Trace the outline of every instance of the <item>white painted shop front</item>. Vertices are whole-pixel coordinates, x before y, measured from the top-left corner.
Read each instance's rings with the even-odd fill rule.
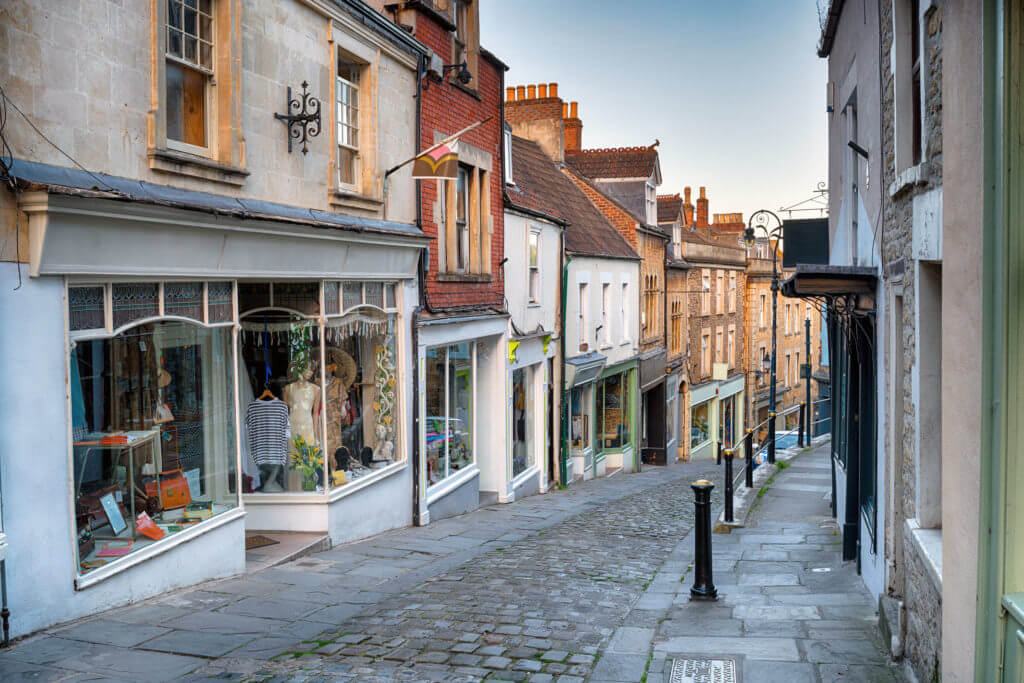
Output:
[[[4,319],[23,322],[0,331],[0,345],[17,353],[0,354],[5,385],[27,389],[17,397],[6,393],[0,413],[0,446],[3,450],[4,514],[11,548],[6,568],[15,636],[204,580],[244,571],[246,529],[316,531],[340,543],[412,523],[410,314],[418,299],[414,274],[423,238],[412,225],[356,219],[361,230],[316,221],[273,220],[145,203],[37,192],[23,195],[21,206],[29,216],[29,269],[3,263],[3,288],[20,294],[0,297]]]

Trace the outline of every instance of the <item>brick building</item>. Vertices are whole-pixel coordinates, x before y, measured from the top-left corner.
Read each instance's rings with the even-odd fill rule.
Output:
[[[684,200],[677,192],[675,195],[658,195],[658,223],[669,238],[666,248],[665,263],[665,302],[666,368],[667,373],[666,390],[667,447],[670,459],[684,459],[688,451],[689,397],[689,306],[688,273],[691,267],[682,257],[682,232],[686,224],[686,216],[683,210]]]
[[[679,248],[682,258],[690,267],[687,273],[689,344],[688,390],[689,434],[685,457],[692,459],[715,457],[716,449],[734,446],[743,436],[746,408],[745,363],[744,352],[747,333],[744,316],[746,280],[746,252],[741,246],[729,244],[730,237],[715,234],[709,219],[707,192],[701,187],[695,208],[690,202],[690,188],[686,188],[682,211],[684,217],[693,216],[692,227],[682,226],[679,237]]]
[[[383,10],[432,52],[426,61],[420,98],[418,147],[423,151],[478,121],[483,123],[460,137],[458,180],[420,181],[419,205],[422,230],[431,240],[429,257],[425,262],[424,300],[416,322],[418,367],[424,371],[418,382],[420,426],[416,484],[420,523],[476,509],[482,499],[507,500],[508,487],[504,398],[508,390],[504,363],[508,316],[504,304],[504,283],[500,263],[504,255],[503,148],[502,96],[506,66],[480,45],[479,3],[443,0],[385,4]]]

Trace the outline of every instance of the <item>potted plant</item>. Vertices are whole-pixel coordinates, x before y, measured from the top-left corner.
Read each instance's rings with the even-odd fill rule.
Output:
[[[289,458],[289,467],[303,475],[303,491],[311,491],[315,490],[323,470],[323,455],[320,446],[307,441],[303,436],[299,435],[293,439],[293,448]]]

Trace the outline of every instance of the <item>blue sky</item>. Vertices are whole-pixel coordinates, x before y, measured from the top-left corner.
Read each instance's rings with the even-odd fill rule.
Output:
[[[562,99],[579,102],[584,147],[648,145],[658,139],[663,178],[660,194],[681,193],[684,186],[707,186],[711,213],[743,212],[745,220],[756,208],[776,209],[808,198],[827,172],[826,63],[817,57],[818,21],[814,0],[485,0],[481,4],[482,44],[511,66],[505,85],[557,82]]]

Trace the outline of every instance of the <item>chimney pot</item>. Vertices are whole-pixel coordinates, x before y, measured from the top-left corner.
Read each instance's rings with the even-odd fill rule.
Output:
[[[701,199],[705,199],[706,197],[706,187],[700,187],[699,190],[699,198]]]
[[[515,101],[516,97],[515,86],[511,86],[506,88],[506,101]]]
[[[570,118],[574,119],[578,118],[578,102],[570,102]]]
[[[521,85],[516,87],[517,100],[526,100],[526,87]]]
[[[553,98],[558,97],[558,86],[557,82],[553,82],[548,84],[549,96]]]
[[[548,88],[547,84],[538,84],[538,98],[548,98]]]
[[[691,201],[691,189],[690,187],[686,187],[685,186],[684,191],[685,202],[688,203]]]
[[[531,84],[527,86],[527,98],[531,100],[536,98],[536,86]]]

